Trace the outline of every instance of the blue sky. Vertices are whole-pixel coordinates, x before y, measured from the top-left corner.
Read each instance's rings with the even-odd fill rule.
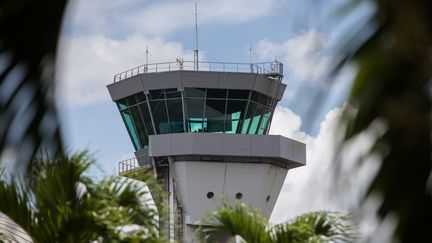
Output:
[[[337,77],[325,78],[337,56],[338,47],[351,35],[354,29],[372,13],[373,6],[366,1],[352,11],[339,12],[347,1],[339,0],[326,1],[278,0],[200,0],[198,4],[198,16],[200,59],[206,61],[249,62],[248,48],[252,47],[252,58],[254,62],[279,60],[284,63],[286,92],[275,113],[271,133],[280,134],[303,141],[308,144],[308,166],[289,173],[275,209],[277,216],[272,216],[272,221],[279,221],[303,211],[314,209],[323,209],[337,207],[326,198],[328,188],[305,189],[326,179],[313,173],[329,166],[321,159],[330,156],[331,131],[337,129],[337,121],[349,90],[355,71],[355,65],[348,65]],[[149,62],[175,61],[177,57],[192,61],[194,6],[194,1],[92,0],[73,0],[69,6],[60,44],[60,50],[57,76],[59,80],[58,100],[66,143],[70,152],[88,148],[95,156],[98,166],[105,174],[115,175],[117,162],[133,156],[133,148],[116,107],[110,98],[105,86],[111,82],[114,74],[145,63],[145,47],[150,47]],[[95,176],[102,174],[94,171]],[[286,210],[288,204],[292,210]],[[311,194],[315,199],[309,200]]]

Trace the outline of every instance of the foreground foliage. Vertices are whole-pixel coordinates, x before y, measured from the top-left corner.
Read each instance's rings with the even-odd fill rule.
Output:
[[[361,26],[353,39],[347,39],[346,47],[342,52],[343,60],[349,60],[357,63],[359,69],[348,102],[358,110],[355,114],[346,114],[343,122],[348,124],[348,128],[345,132],[345,145],[353,138],[362,134],[375,124],[381,124],[385,129],[384,134],[375,141],[374,145],[368,153],[378,155],[381,159],[378,172],[374,177],[363,200],[380,198],[375,214],[384,222],[388,219],[394,219],[395,229],[391,241],[412,242],[432,242],[432,235],[429,231],[432,227],[432,200],[431,177],[432,173],[431,152],[431,115],[432,41],[432,2],[425,0],[375,0],[376,11],[369,21]],[[362,44],[356,46],[351,43],[368,36]],[[382,230],[389,231],[388,225],[383,224]],[[360,158],[358,165],[362,163]],[[357,3],[362,1],[352,1]]]
[[[214,242],[221,235],[238,235],[246,242],[252,243],[256,242],[287,243],[320,242],[346,242],[355,240],[355,226],[352,222],[349,216],[340,213],[321,211],[306,213],[299,216],[285,223],[274,225],[268,225],[268,220],[259,214],[256,210],[249,208],[242,204],[231,206],[226,204],[203,221],[203,225],[198,232],[200,236],[206,242]]]
[[[159,225],[156,207],[147,202],[151,199],[148,192],[143,189],[143,185],[123,178],[115,177],[108,178],[98,182],[94,182],[84,174],[93,161],[85,151],[68,157],[60,156],[52,160],[41,159],[33,162],[33,166],[21,180],[6,180],[4,172],[0,181],[0,212],[5,214],[25,230],[35,242],[89,242],[93,241],[104,242],[158,242],[164,238],[159,236]]]

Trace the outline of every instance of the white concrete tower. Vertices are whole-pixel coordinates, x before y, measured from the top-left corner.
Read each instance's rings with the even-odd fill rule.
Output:
[[[113,83],[107,86],[112,99],[116,103],[135,149],[136,158],[120,162],[119,169],[123,175],[131,170],[152,167],[160,181],[164,182],[164,189],[168,191],[169,224],[165,227],[171,239],[183,242],[195,242],[193,233],[202,218],[220,206],[222,196],[233,203],[242,202],[259,209],[266,216],[270,216],[286,176],[289,169],[304,165],[306,161],[306,149],[304,144],[288,138],[268,134],[275,107],[282,97],[286,87],[282,82],[283,75],[282,64],[277,62],[253,64],[199,62],[199,70],[194,62],[179,61],[172,63],[147,64],[116,75]]]

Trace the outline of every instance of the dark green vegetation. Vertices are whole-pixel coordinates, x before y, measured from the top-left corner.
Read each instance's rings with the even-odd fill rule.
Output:
[[[62,153],[63,148],[54,100],[55,80],[54,82],[55,59],[61,24],[65,7],[67,1],[63,0],[31,1],[15,0],[13,1],[0,1],[0,126],[0,156],[7,151],[14,151],[18,156],[16,166],[23,170],[36,154],[38,150],[42,148],[52,154]]]
[[[93,162],[86,152],[74,154],[70,157],[60,156],[52,160],[37,160],[33,162],[33,166],[21,180],[13,180],[9,182],[0,179],[0,210],[25,230],[31,237],[35,243],[40,242],[92,242],[97,240],[101,242],[163,242],[163,237],[159,235],[159,223],[156,207],[151,205],[148,191],[143,190],[142,184],[119,177],[107,178],[96,183],[83,174]],[[151,181],[147,177],[145,181]]]
[[[202,222],[205,225],[212,225],[207,227],[201,227],[198,231],[204,242],[214,242],[221,234],[237,235],[247,242],[277,243],[289,242],[293,243],[312,242],[347,242],[355,240],[355,231],[356,227],[348,216],[339,213],[325,212],[324,211],[305,213],[285,223],[267,226],[268,220],[260,215],[256,210],[249,208],[244,205],[239,205],[233,206],[226,205],[212,214]]]
[[[349,123],[343,140],[347,141],[365,131],[372,123],[379,121],[385,123],[386,131],[375,143],[369,154],[375,153],[383,157],[379,170],[368,190],[365,200],[377,193],[382,199],[376,213],[383,221],[389,214],[397,217],[397,227],[394,237],[402,242],[432,242],[431,227],[432,209],[431,168],[431,116],[432,40],[432,1],[375,0],[377,11],[369,23],[364,23],[353,39],[349,39],[342,50],[344,61],[354,61],[360,66],[348,102],[357,109],[355,116],[345,114],[345,122]],[[367,35],[372,25],[375,30],[371,35],[358,48],[352,43]]]

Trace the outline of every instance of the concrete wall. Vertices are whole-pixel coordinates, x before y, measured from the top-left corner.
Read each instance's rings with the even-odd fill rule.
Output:
[[[259,209],[263,215],[269,217],[272,211],[282,186],[288,170],[282,168],[267,164],[229,163],[219,163],[188,161],[177,161],[174,165],[174,172],[177,178],[176,185],[182,199],[185,216],[185,223],[190,224],[197,224],[201,219],[221,205],[223,198],[233,204],[241,202]],[[238,193],[242,193],[242,198],[237,200],[235,196]],[[214,193],[213,198],[208,198],[207,195],[210,192]]]
[[[180,133],[176,134],[151,135],[149,138],[149,157],[189,155],[217,156],[226,157],[229,161],[229,157],[238,157],[255,158],[249,162],[255,161],[258,163],[263,160],[271,163],[274,162],[284,168],[292,168],[304,165],[306,164],[306,148],[305,144],[299,142],[279,135],[253,135],[233,134],[211,133]]]

